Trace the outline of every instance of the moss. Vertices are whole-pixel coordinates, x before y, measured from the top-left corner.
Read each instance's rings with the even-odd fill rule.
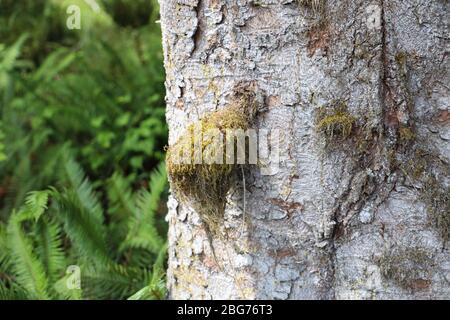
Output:
[[[334,101],[328,106],[320,108],[316,120],[316,127],[318,131],[324,135],[328,143],[335,141],[339,142],[349,137],[351,134],[356,121],[356,120],[347,110],[347,106],[341,101]]]
[[[423,191],[420,198],[427,204],[428,218],[431,224],[438,232],[443,241],[444,245],[445,246],[449,239],[450,233],[450,187],[445,188],[437,181],[435,177],[431,176],[425,180],[423,187]]]
[[[421,192],[419,198],[423,202],[427,205],[428,218],[430,225],[435,228],[442,239],[445,246],[449,239],[450,235],[450,187],[445,186],[438,181],[437,176],[449,176],[450,174],[448,166],[440,162],[439,158],[426,150],[420,149],[416,149],[407,161],[398,165],[402,173],[415,184],[420,185]]]
[[[297,1],[299,4],[312,9],[315,11],[319,11],[323,10],[325,4],[325,0],[297,0]]]
[[[402,169],[403,174],[409,177],[414,181],[419,181],[426,170],[427,168],[427,164],[424,158],[421,157],[419,152],[416,153],[420,156],[416,157],[413,159],[409,159],[404,165],[400,165],[401,171]],[[398,165],[398,161],[396,164]]]
[[[227,194],[235,177],[238,165],[235,161],[227,161],[225,148],[226,142],[226,131],[230,129],[240,129],[245,130],[249,129],[254,119],[258,106],[256,100],[255,89],[242,86],[235,87],[233,101],[222,110],[210,113],[197,122],[189,125],[186,131],[176,143],[168,148],[166,158],[167,169],[174,190],[183,200],[190,201],[212,233],[216,233],[223,220]],[[220,143],[215,139],[208,135],[208,132],[215,132],[223,134],[224,140]],[[196,127],[200,129],[203,137],[197,147],[195,139]],[[196,151],[201,153],[201,163],[195,163]],[[183,155],[188,157],[191,161],[187,163],[179,163]],[[217,156],[222,157],[222,164],[217,161],[207,161],[217,159]],[[235,153],[237,148],[235,139],[234,143]]]
[[[407,56],[405,52],[398,52],[395,56],[395,60],[398,65],[399,66],[403,68],[406,64]]]
[[[416,134],[410,126],[406,124],[401,124],[397,131],[397,136],[398,146],[404,149],[409,147],[409,146],[413,145],[416,139]]]
[[[411,128],[407,126],[401,126],[398,131],[400,142],[404,143],[405,142],[409,142],[414,140],[416,136],[415,135],[415,134]]]
[[[402,249],[395,249],[387,253],[380,259],[379,264],[381,273],[385,278],[394,282],[401,287],[407,289],[415,289],[418,282],[428,281],[431,273],[431,268],[433,261],[432,256],[425,250],[421,248],[404,248]]]

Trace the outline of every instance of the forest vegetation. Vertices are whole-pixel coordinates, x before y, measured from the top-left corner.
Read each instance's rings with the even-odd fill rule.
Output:
[[[0,299],[159,299],[165,296],[166,233],[167,227],[164,217],[166,212],[167,182],[164,161],[164,146],[167,142],[167,128],[164,117],[164,77],[160,33],[157,1],[138,0],[70,1],[37,0],[29,1],[1,0],[0,8]],[[80,9],[80,30],[67,28],[68,5],[77,5]]]

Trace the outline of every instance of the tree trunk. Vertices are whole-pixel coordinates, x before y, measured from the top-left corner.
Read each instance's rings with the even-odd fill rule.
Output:
[[[281,148],[278,171],[274,174],[262,174],[259,166],[245,165],[245,179],[240,175],[229,192],[220,236],[209,235],[199,215],[185,199],[172,195],[169,200],[169,254],[168,285],[171,299],[450,299],[450,260],[448,240],[450,224],[449,177],[450,137],[447,10],[449,1],[443,0],[304,0],[160,0],[167,81],[167,119],[170,130],[169,146],[176,143],[186,127],[210,112],[223,109],[232,98],[234,86],[242,81],[256,84],[265,102],[257,114],[256,128],[280,131]]]

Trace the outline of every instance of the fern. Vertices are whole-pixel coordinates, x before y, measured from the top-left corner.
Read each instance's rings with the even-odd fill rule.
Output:
[[[167,248],[167,244],[165,244],[160,250],[157,258],[154,263],[153,268],[152,276],[149,284],[127,299],[129,300],[157,300],[164,299],[167,293],[164,281],[164,263],[166,258]]]
[[[8,243],[7,233],[6,226],[2,223],[0,221],[0,273],[5,273],[11,270],[11,264],[10,257],[8,251],[8,247],[7,243]]]
[[[138,8],[144,3],[136,5],[134,0],[119,0],[131,14],[126,18],[140,23],[123,29],[117,5],[85,19],[91,21],[79,32],[67,31],[65,7],[53,1],[7,1],[0,6],[0,125],[0,299],[97,299],[126,298],[141,290],[141,298],[164,298],[165,234],[166,227],[161,212],[167,186],[163,164],[153,170],[164,158],[163,148],[167,140],[167,126],[164,121],[164,79],[159,26],[148,22],[158,19],[157,0],[151,0],[144,17]],[[71,274],[64,274],[68,265],[78,265],[82,271],[82,290],[66,287]],[[148,182],[149,190],[140,190]]]
[[[95,267],[87,266],[82,273],[83,277],[82,278],[83,290],[87,297],[102,299],[108,298],[111,299],[123,299],[129,297],[134,292],[146,285],[149,281],[151,277],[151,273],[147,270],[139,268],[128,268],[117,265],[106,265],[99,267]]]
[[[62,233],[59,225],[53,221],[46,219],[41,219],[36,225],[36,236],[37,248],[36,252],[43,264],[46,273],[50,282],[53,283],[61,276],[61,273],[67,265],[66,258],[64,254],[62,240]]]
[[[158,233],[155,222],[155,214],[158,208],[162,194],[166,190],[167,184],[167,178],[164,163],[161,163],[154,171],[151,175],[150,182],[150,191],[144,190],[138,192],[136,199],[136,209],[134,215],[130,220],[129,231],[126,239],[120,248],[123,250],[127,248],[139,248],[148,250],[154,253],[158,253],[164,242],[160,235]]]
[[[80,256],[95,262],[102,263],[110,262],[110,258],[105,237],[106,231],[104,224],[104,220],[103,211],[99,202],[88,179],[84,177],[84,173],[77,163],[72,158],[67,158],[64,165],[64,169],[68,179],[70,187],[63,192],[57,192],[54,188],[53,193],[61,216],[65,231],[71,240],[73,245],[77,249]]]
[[[18,283],[30,293],[32,297],[39,299],[48,299],[49,297],[46,290],[47,290],[48,280],[44,271],[44,267],[34,254],[31,240],[27,238],[22,229],[21,223],[22,219],[20,211],[19,213],[13,213],[9,221],[7,230],[8,234],[8,242],[13,265],[13,270]]]
[[[136,210],[131,189],[127,180],[123,175],[116,171],[108,181],[108,186],[109,212],[111,216],[118,215],[122,218],[129,217],[134,215]]]
[[[16,284],[14,283],[9,283],[7,286],[7,282],[0,282],[0,300],[27,300],[31,297],[28,296],[28,292]]]
[[[76,249],[79,256],[94,263],[102,264],[110,261],[106,243],[104,226],[97,223],[94,215],[83,206],[79,199],[77,192],[72,190],[66,190],[62,193],[54,193],[61,221],[64,226],[64,230],[70,239],[72,244]]]
[[[141,289],[130,297],[129,296],[128,300],[159,300],[164,299],[167,293],[166,290],[165,284],[163,280],[159,280],[155,283],[147,286]]]
[[[102,208],[98,200],[88,179],[84,177],[84,173],[79,165],[70,157],[66,157],[64,167],[71,188],[75,191],[74,195],[76,196],[77,200],[81,207],[89,213],[89,219],[98,226],[102,226],[104,217]],[[100,230],[104,232],[104,230]]]
[[[0,50],[0,59],[1,57],[0,64],[0,72],[3,72],[10,71],[16,66],[17,62],[18,59],[21,52],[21,49],[24,43],[28,37],[28,34],[24,34],[19,37],[19,38],[12,46],[6,49]]]
[[[90,298],[95,299],[124,299],[135,293],[134,298],[144,299],[156,299],[165,297],[164,281],[163,283],[166,246],[156,227],[155,216],[167,184],[163,163],[151,174],[150,191],[139,191],[134,195],[129,192],[124,203],[132,209],[131,216],[124,215],[123,221],[129,223],[130,229],[123,247],[133,252],[128,252],[131,256],[124,261],[116,260],[110,255],[105,235],[107,230],[103,216],[103,211],[90,183],[84,176],[82,169],[72,160],[68,160],[65,165],[70,184],[60,192],[54,188],[43,191],[29,193],[22,210],[11,215],[6,229],[0,223],[0,243],[8,246],[9,252],[0,251],[0,265],[5,267],[10,284],[1,288],[0,298],[8,298],[19,297],[22,291],[26,292],[27,297],[43,299],[53,298],[70,299]],[[61,277],[70,260],[81,266],[83,291],[77,289],[73,290],[66,287],[67,276]],[[75,248],[76,255],[67,255],[63,249],[63,232],[71,241],[71,248]],[[31,228],[30,237],[23,231]],[[8,260],[12,260],[11,267],[7,268]],[[153,263],[153,271],[146,268]],[[125,187],[124,182],[118,190]],[[55,205],[49,208],[49,202]]]
[[[136,208],[135,206],[134,199],[131,188],[129,184],[129,179],[125,178],[120,172],[115,172],[111,178],[107,180],[107,192],[109,208],[108,209],[108,215],[110,222],[108,225],[108,231],[111,236],[109,239],[111,243],[116,249],[120,247],[127,235],[130,217],[134,216]],[[120,256],[121,252],[117,252],[118,256]]]
[[[49,196],[48,191],[34,191],[29,193],[25,201],[26,205],[27,212],[28,212],[32,215],[36,222],[37,221],[38,221],[40,217],[45,211],[45,210],[49,208],[47,207],[48,197]]]

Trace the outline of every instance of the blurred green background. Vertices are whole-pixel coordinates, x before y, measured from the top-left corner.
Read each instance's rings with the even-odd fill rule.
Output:
[[[157,0],[0,0],[0,299],[161,299],[165,297],[164,277],[166,260],[166,225],[164,218],[166,212],[167,182],[164,163],[164,147],[168,138],[164,115],[164,77]],[[66,23],[73,13],[67,14],[69,5],[77,5],[80,10],[80,29],[69,30]]]

